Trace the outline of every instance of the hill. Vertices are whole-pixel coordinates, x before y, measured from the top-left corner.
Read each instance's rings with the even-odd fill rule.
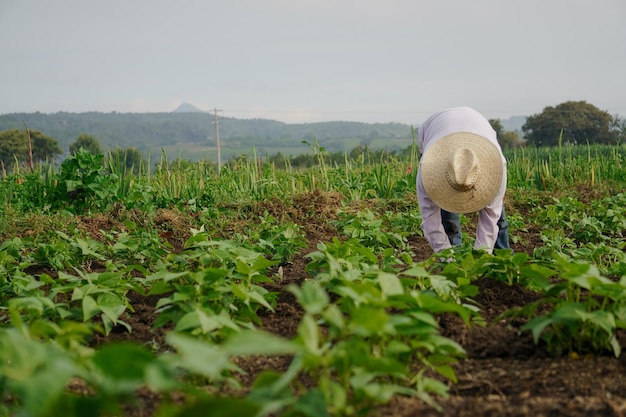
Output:
[[[206,113],[206,112],[193,105],[189,103],[184,103],[172,111],[172,113]]]
[[[61,112],[48,114],[42,113],[16,113],[0,115],[0,130],[23,129],[25,121],[32,130],[38,130],[58,140],[64,151],[82,133],[90,134],[97,138],[104,150],[119,148],[135,147],[145,154],[160,155],[163,150],[170,159],[180,157],[191,160],[207,159],[217,161],[216,141],[217,131],[212,114],[205,112],[186,102],[170,113],[107,113],[95,112],[75,113]],[[366,145],[374,149],[402,150],[413,144],[413,134],[411,125],[396,123],[371,123],[340,121],[298,124],[290,124],[268,119],[241,119],[220,117],[218,124],[222,161],[238,155],[248,155],[253,151],[260,156],[277,154],[296,155],[311,152],[311,144],[317,141],[320,146],[332,152],[350,150],[359,145]]]
[[[67,150],[72,142],[82,133],[90,134],[97,138],[104,149],[134,147],[143,152],[160,153],[163,148],[170,158],[179,156],[194,160],[205,158],[216,159],[216,128],[212,114],[195,111],[187,106],[181,106],[172,113],[102,113],[98,112],[76,113],[61,112],[49,114],[39,113],[16,113],[0,115],[0,130],[23,129],[25,121],[32,130],[38,130],[58,140],[62,148]],[[221,117],[218,125],[223,158],[250,153],[254,148],[259,155],[281,152],[286,155],[296,155],[308,152],[310,147],[302,142],[316,140],[329,151],[351,149],[360,143],[381,148],[405,148],[412,143],[411,126],[398,123],[367,123],[343,121],[303,124],[291,124],[265,119],[240,119]]]

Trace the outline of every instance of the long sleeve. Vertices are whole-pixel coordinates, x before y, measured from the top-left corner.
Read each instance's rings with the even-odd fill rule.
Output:
[[[424,235],[434,252],[438,252],[451,247],[448,236],[445,232],[441,219],[441,213],[440,209],[428,196],[425,191],[422,183],[419,169],[418,167],[417,183],[416,187],[417,191],[418,201],[420,208],[422,219],[421,227]]]
[[[477,228],[476,233],[476,238],[473,246],[477,249],[482,249],[486,250],[490,253],[492,253],[498,236],[499,228],[497,224],[502,212],[504,193],[505,195],[507,181],[506,168],[506,162],[501,187],[493,201],[487,206],[479,211]]]

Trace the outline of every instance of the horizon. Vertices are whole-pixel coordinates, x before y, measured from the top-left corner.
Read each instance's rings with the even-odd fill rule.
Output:
[[[313,123],[331,121],[418,124],[440,109],[461,106],[472,107],[489,119],[504,119],[517,115],[530,115],[567,101],[585,101],[611,114],[626,115],[626,103],[622,89],[626,55],[618,53],[626,40],[626,1],[604,0],[600,3],[583,0],[529,0],[525,2],[411,0],[344,2],[325,0],[284,0],[209,2],[198,0],[167,2],[113,0],[106,2],[19,0],[0,0],[0,55],[4,59],[0,69],[0,113],[69,112],[167,113],[187,101],[205,110],[220,109],[223,117],[276,120],[286,123]]]
[[[97,113],[102,114],[126,114],[130,115],[137,114],[164,114],[187,113],[202,113],[214,118],[214,110],[204,110],[188,102],[183,102],[174,109],[167,111],[128,111],[124,112],[115,110],[109,111],[87,110],[89,111],[67,111],[61,110],[57,111],[45,112],[39,111],[0,113],[0,116],[6,116],[16,114],[34,114],[53,115],[63,113],[80,115],[81,114]],[[326,123],[335,123],[333,122],[348,123],[381,124],[391,124],[395,123],[413,126],[411,123],[392,121],[376,122],[378,121],[367,122],[356,120],[339,120],[341,119],[298,122],[292,122],[274,119],[269,117],[240,117],[224,115],[222,110],[219,110],[218,115],[219,119],[254,120],[264,120],[273,121],[290,125]],[[511,115],[507,118],[485,117],[489,119],[497,119],[505,121],[517,118],[526,118],[530,115],[520,115]],[[196,110],[179,110],[186,106],[191,106]],[[422,123],[422,120],[414,126],[416,126]]]

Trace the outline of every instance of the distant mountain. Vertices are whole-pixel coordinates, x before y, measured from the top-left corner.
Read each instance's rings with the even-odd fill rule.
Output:
[[[521,131],[522,126],[526,123],[527,116],[512,116],[507,119],[500,119],[503,128],[507,131]]]
[[[172,112],[162,113],[105,113],[97,112],[75,113],[64,112],[52,113],[22,113],[0,114],[0,130],[23,129],[25,121],[31,130],[38,130],[57,140],[66,151],[82,132],[94,136],[105,150],[109,149],[133,147],[145,153],[159,154],[162,149],[175,159],[179,154],[188,159],[213,158],[215,154],[217,131],[218,127],[223,158],[249,153],[253,149],[260,155],[281,153],[298,155],[312,151],[310,145],[317,141],[319,146],[330,152],[350,150],[359,145],[366,145],[376,149],[399,150],[410,146],[413,141],[411,125],[397,123],[370,123],[341,121],[297,124],[292,124],[266,119],[238,119],[222,116],[217,127],[213,122],[213,117],[190,104],[185,103]]]
[[[213,123],[213,116],[188,103],[183,103],[173,111],[162,113],[105,113],[97,112],[75,113],[62,112],[47,114],[43,112],[0,114],[0,130],[23,129],[25,121],[31,130],[38,130],[57,140],[66,151],[82,132],[94,136],[105,150],[109,149],[133,147],[145,153],[151,152],[156,155],[165,150],[173,159],[180,155],[186,159],[215,158],[216,140],[218,128],[223,158],[249,153],[253,149],[260,155],[281,153],[296,155],[312,151],[311,145],[315,142],[329,152],[348,151],[359,145],[367,145],[373,149],[402,150],[414,143],[413,135],[419,127],[400,123],[370,123],[343,121],[291,124],[267,119],[239,119],[221,116],[218,127]],[[526,119],[522,116],[515,116],[501,121],[504,130],[520,130]]]
[[[172,113],[206,113],[206,112],[193,105],[189,103],[182,103],[182,104],[172,111]]]

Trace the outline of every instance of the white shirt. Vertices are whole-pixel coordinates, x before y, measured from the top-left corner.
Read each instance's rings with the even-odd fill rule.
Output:
[[[456,132],[470,132],[484,137],[493,143],[502,152],[497,140],[497,135],[487,119],[476,111],[468,107],[459,107],[445,109],[430,116],[420,127],[418,131],[419,150],[422,154],[434,143],[443,137]],[[426,193],[421,178],[421,161],[418,169],[416,189],[422,220],[421,226],[425,237],[434,251],[438,252],[451,246],[442,224],[440,208],[434,203]],[[498,229],[497,222],[501,215],[507,179],[505,157],[501,156],[504,167],[501,186],[493,201],[479,211],[479,216],[474,247],[492,252],[498,235]]]

